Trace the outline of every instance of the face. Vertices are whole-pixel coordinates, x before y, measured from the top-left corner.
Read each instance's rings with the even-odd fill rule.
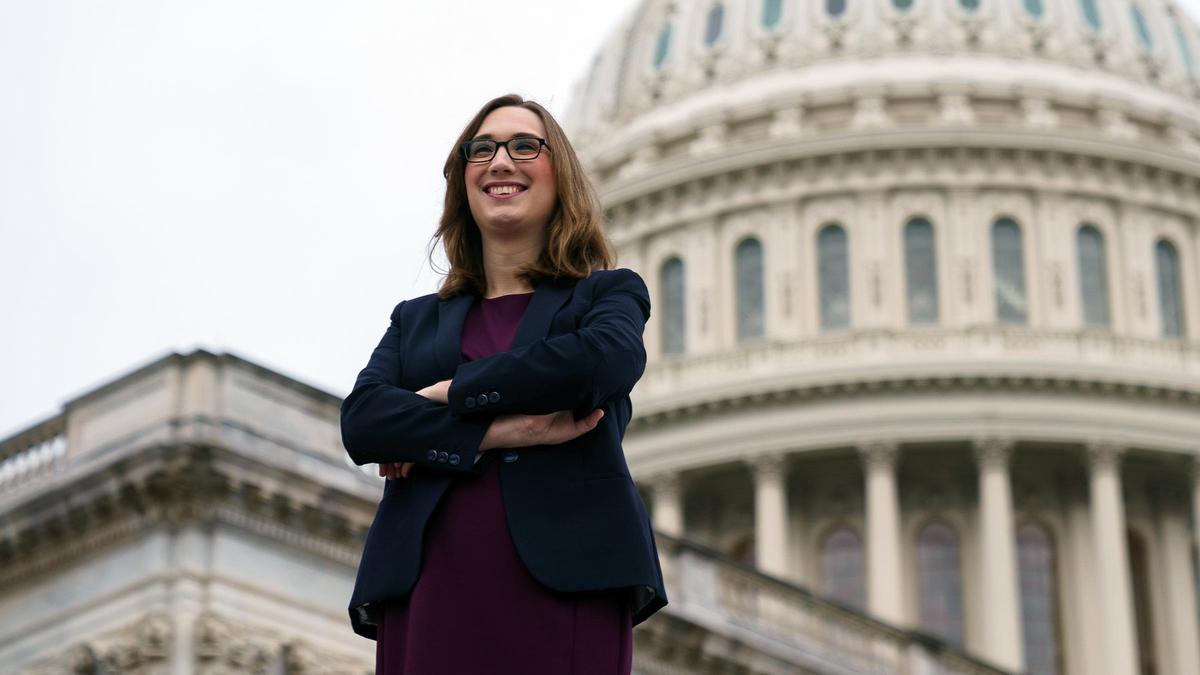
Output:
[[[557,203],[557,194],[551,148],[543,146],[538,157],[532,160],[513,160],[505,147],[499,147],[490,162],[465,164],[465,184],[470,211],[482,232],[495,234],[512,233],[525,229],[540,230],[546,226]],[[505,141],[518,136],[546,137],[545,128],[539,116],[531,110],[514,106],[506,106],[494,110],[486,116],[474,137]],[[505,185],[515,187],[515,192],[510,188],[495,189]]]

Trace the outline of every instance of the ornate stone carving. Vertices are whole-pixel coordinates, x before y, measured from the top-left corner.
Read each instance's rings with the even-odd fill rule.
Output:
[[[74,674],[85,675],[119,673],[126,675],[165,675],[173,631],[170,619],[164,614],[151,614],[119,629],[90,640],[72,645],[61,653],[34,663],[25,671],[27,675],[53,675]]]
[[[1086,454],[1089,465],[1093,472],[1104,471],[1119,471],[1121,458],[1125,453],[1124,447],[1114,442],[1097,440],[1093,440],[1086,443]]]
[[[258,638],[243,628],[235,626],[211,613],[205,613],[198,618],[195,625],[194,644],[198,674],[203,675],[217,675],[231,672],[246,673],[267,673],[275,658],[276,650],[265,640]]]
[[[898,444],[893,441],[874,440],[859,443],[857,448],[866,470],[878,469],[883,470],[894,470],[898,454]]]

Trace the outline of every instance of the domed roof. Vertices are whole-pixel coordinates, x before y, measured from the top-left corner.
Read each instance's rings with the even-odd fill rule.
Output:
[[[1105,102],[1124,101],[1154,108],[1165,124],[1186,127],[1190,137],[1200,116],[1200,31],[1173,0],[644,0],[621,24],[599,50],[586,77],[577,86],[565,123],[583,150],[609,146],[613,134],[626,135],[717,109],[772,107],[784,98],[803,105],[829,91],[875,87],[882,95],[903,97],[905,88],[921,82],[945,92],[981,97],[998,88],[1071,94],[1106,108]]]

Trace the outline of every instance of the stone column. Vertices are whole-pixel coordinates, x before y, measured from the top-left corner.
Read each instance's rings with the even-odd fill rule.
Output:
[[[1129,569],[1128,550],[1120,468],[1122,449],[1111,443],[1092,443],[1087,447],[1088,459],[1094,560],[1098,584],[1095,591],[1100,611],[1099,624],[1102,632],[1095,644],[1101,653],[1099,661],[1105,668],[1108,675],[1136,675],[1139,671],[1137,659],[1137,638],[1133,615],[1132,587]]]
[[[980,509],[980,571],[983,612],[979,613],[983,623],[981,653],[985,659],[1007,670],[1018,672],[1024,669],[1023,645],[1020,620],[1018,575],[1015,545],[1015,533],[1009,465],[1012,451],[1012,442],[1006,439],[987,438],[975,440],[974,448],[978,466]]]
[[[786,496],[784,456],[780,454],[770,454],[752,459],[755,490],[755,545],[757,567],[765,573],[782,578],[790,577],[787,558],[788,510]]]
[[[866,502],[867,600],[870,613],[895,625],[903,625],[901,588],[900,515],[896,477],[897,443],[880,441],[862,444],[859,449],[864,465]]]
[[[652,497],[652,524],[654,529],[670,536],[679,537],[683,535],[683,514],[681,480],[679,474],[675,472],[671,472],[654,477],[651,483]]]

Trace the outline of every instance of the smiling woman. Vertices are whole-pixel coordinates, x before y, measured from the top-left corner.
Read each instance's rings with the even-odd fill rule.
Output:
[[[342,440],[356,464],[377,463],[388,482],[362,556],[349,614],[356,633],[377,640],[377,675],[424,673],[558,673],[628,675],[632,667],[632,629],[667,603],[658,555],[646,509],[631,479],[621,442],[633,411],[628,395],[646,367],[642,333],[650,312],[649,292],[636,272],[612,268],[615,256],[600,227],[598,200],[561,128],[544,108],[513,95],[486,103],[457,139],[443,169],[447,184],[443,216],[433,239],[441,239],[451,267],[438,293],[400,302],[387,331],[342,407]],[[504,448],[502,462],[487,450]]]

